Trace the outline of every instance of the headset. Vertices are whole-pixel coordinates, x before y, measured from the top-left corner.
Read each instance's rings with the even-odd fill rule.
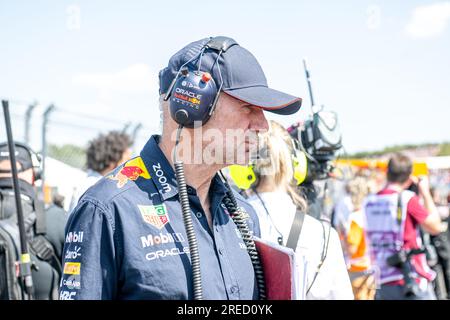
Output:
[[[308,162],[306,156],[306,154],[302,151],[300,149],[298,145],[298,141],[294,139],[291,138],[292,143],[293,147],[292,154],[292,159],[294,175],[294,178],[296,181],[297,186],[302,184],[306,179],[307,178],[308,166]]]
[[[192,128],[195,126],[202,126],[209,120],[215,109],[223,84],[222,75],[218,61],[223,52],[225,52],[232,46],[237,45],[236,41],[227,37],[219,36],[210,39],[202,48],[198,54],[193,57],[181,66],[170,86],[164,99],[165,102],[171,97],[169,105],[170,113],[173,119],[179,124],[185,127]],[[220,80],[220,84],[218,86],[209,72],[201,71],[202,57],[206,50],[213,50],[219,53],[211,69],[217,68]],[[196,61],[198,65],[197,69],[192,67]]]
[[[230,176],[237,187],[242,190],[247,190],[251,188],[255,188],[259,182],[260,172],[258,172],[256,168],[255,161],[246,166],[236,165],[228,166],[229,170]],[[291,157],[293,169],[293,173],[296,185],[300,185],[306,180],[307,176],[308,168],[308,164],[307,159],[305,153],[301,151],[298,147],[296,140],[291,138],[292,144]],[[263,151],[259,151],[259,155],[264,153]]]
[[[16,147],[20,147],[26,150],[30,158],[32,163],[32,167],[34,175],[34,180],[40,180],[42,177],[42,155],[32,150],[27,144],[19,142],[14,142],[14,143]],[[5,143],[0,143],[0,148],[7,146],[7,142],[3,142]],[[10,170],[0,170],[1,173],[9,173],[12,171]],[[20,173],[30,168],[22,168],[17,172]]]

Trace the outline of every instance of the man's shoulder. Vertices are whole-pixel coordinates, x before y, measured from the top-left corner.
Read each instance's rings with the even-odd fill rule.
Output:
[[[402,196],[402,197],[406,203],[408,203],[412,200],[415,201],[419,201],[419,196],[414,192],[409,190],[405,190],[401,192]]]
[[[153,183],[149,183],[151,178],[147,170],[135,165],[137,161],[132,161],[131,164],[128,162],[118,167],[103,177],[92,186],[88,188],[79,201],[79,203],[86,202],[96,205],[105,209],[110,207],[116,202],[122,200],[127,200],[132,201],[142,196],[142,194],[155,194],[159,193]]]
[[[127,192],[131,188],[132,188],[131,184],[126,186],[121,187],[117,187],[116,183],[111,179],[111,176],[106,176],[101,178],[97,183],[87,189],[85,193],[80,197],[79,203],[84,201],[91,202],[97,202],[102,204],[107,205],[112,202],[114,198],[118,197]]]
[[[363,200],[362,207],[365,208],[369,206],[376,205],[380,204],[378,203],[397,202],[398,200],[398,195],[399,193],[393,190],[387,189],[383,189],[375,193],[371,193],[365,196]]]

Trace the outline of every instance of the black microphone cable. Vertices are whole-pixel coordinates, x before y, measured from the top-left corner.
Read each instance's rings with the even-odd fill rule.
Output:
[[[200,259],[197,240],[193,225],[190,206],[188,196],[183,162],[177,159],[177,148],[180,138],[181,132],[183,128],[183,125],[179,125],[176,137],[176,142],[173,154],[173,161],[177,182],[184,223],[188,241],[191,260],[192,272],[192,277],[194,300],[203,300],[203,295],[200,265]]]

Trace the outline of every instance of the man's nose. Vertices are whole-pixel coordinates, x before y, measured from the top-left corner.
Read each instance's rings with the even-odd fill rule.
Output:
[[[256,131],[268,131],[269,127],[269,125],[264,113],[262,109],[257,109],[253,112],[253,116],[251,124],[251,129],[252,129]]]

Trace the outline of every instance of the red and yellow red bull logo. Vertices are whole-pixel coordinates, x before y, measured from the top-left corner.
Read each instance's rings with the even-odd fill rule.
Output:
[[[180,94],[175,93],[174,96],[179,99],[195,104],[199,105],[201,101],[199,99],[185,96]]]
[[[122,188],[129,180],[134,181],[141,177],[145,179],[151,179],[150,175],[141,157],[137,157],[130,160],[122,167],[118,173],[108,176],[109,179],[116,180],[118,188]]]

